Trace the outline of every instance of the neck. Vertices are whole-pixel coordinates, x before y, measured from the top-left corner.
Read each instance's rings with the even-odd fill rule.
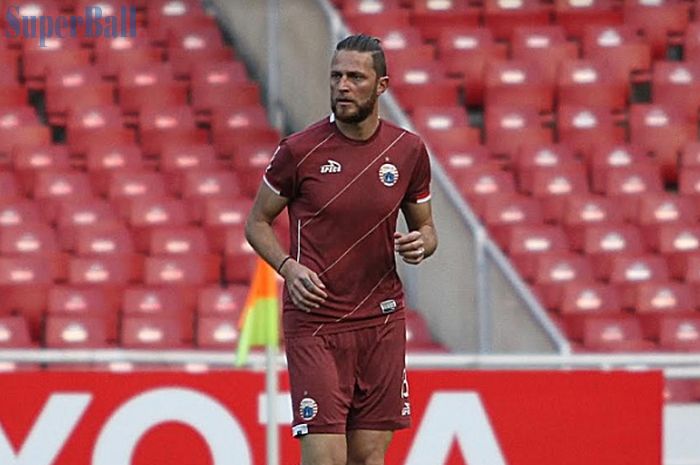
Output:
[[[350,139],[356,140],[360,140],[360,141],[369,139],[375,132],[379,124],[379,118],[376,110],[363,121],[359,123],[346,123],[336,119],[335,121],[336,125],[343,135]]]

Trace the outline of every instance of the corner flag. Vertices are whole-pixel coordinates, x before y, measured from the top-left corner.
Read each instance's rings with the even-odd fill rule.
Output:
[[[278,311],[279,305],[278,290],[275,271],[263,260],[258,257],[249,292],[239,322],[240,334],[235,365],[240,366],[246,362],[250,348],[256,346],[264,346],[277,348],[279,344],[279,322]]]

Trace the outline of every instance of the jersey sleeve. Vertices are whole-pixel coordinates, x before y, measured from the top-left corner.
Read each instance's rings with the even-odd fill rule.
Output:
[[[421,142],[418,151],[418,159],[414,167],[407,191],[403,202],[409,201],[415,203],[421,203],[429,201],[431,197],[430,188],[431,174],[429,157],[425,145]]]
[[[263,176],[263,181],[278,195],[289,198],[294,196],[296,180],[296,166],[291,152],[286,144],[282,142],[275,151]]]

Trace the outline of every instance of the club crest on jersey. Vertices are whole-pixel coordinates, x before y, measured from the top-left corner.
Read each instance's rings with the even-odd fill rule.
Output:
[[[342,165],[339,162],[332,160],[329,159],[327,163],[321,166],[320,171],[321,174],[338,173],[340,173],[342,169]]]
[[[299,406],[299,413],[302,419],[306,421],[310,421],[317,415],[318,411],[318,406],[316,402],[313,398],[307,397],[301,400]]]
[[[384,163],[379,169],[379,176],[380,180],[385,186],[390,187],[394,186],[398,181],[399,177],[399,173],[397,167],[390,163]]]

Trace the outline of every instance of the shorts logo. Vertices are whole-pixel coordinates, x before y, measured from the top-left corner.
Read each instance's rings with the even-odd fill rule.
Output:
[[[385,186],[390,187],[394,186],[398,181],[399,177],[399,173],[397,167],[390,163],[384,163],[379,169],[379,179]]]
[[[409,402],[404,402],[404,405],[401,412],[401,416],[410,416],[411,413],[410,404]]]
[[[404,368],[403,373],[403,377],[401,389],[401,396],[404,400],[403,405],[401,412],[401,416],[410,416],[411,412],[410,403],[408,399],[409,395],[409,388],[406,371]]]
[[[397,310],[397,304],[395,300],[391,299],[390,300],[386,300],[381,302],[380,304],[380,308],[383,314],[387,314],[392,313]]]
[[[299,405],[299,413],[302,419],[306,421],[310,421],[317,415],[318,411],[318,406],[315,400],[309,397],[305,397],[307,398],[302,399]]]
[[[306,424],[299,424],[292,427],[292,433],[293,437],[297,437],[308,434],[308,425]]]
[[[342,165],[339,162],[332,160],[329,159],[327,163],[321,166],[320,171],[321,174],[336,173],[340,173],[342,169]]]

